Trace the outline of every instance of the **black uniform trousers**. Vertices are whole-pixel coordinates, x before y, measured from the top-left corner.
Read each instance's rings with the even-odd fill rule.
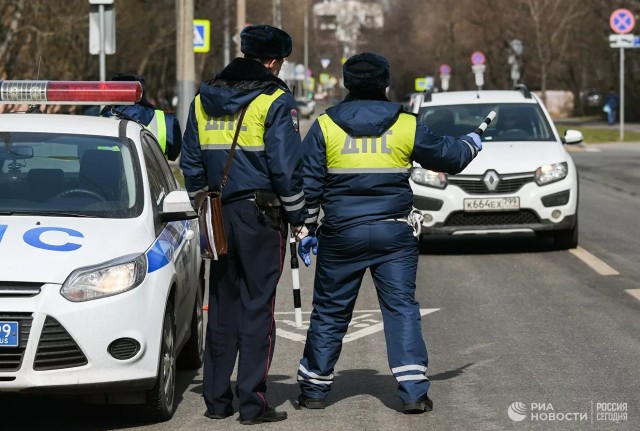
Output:
[[[244,420],[261,416],[268,405],[266,398],[266,380],[273,355],[276,336],[274,314],[276,287],[282,272],[286,247],[286,229],[276,229],[260,215],[252,200],[242,200],[223,205],[224,224],[229,245],[228,254],[217,261],[211,261],[209,295],[209,305],[204,364],[204,396],[208,411],[212,414],[224,414],[231,407],[233,396],[230,379],[237,359],[238,363],[236,393],[239,400],[240,417]]]

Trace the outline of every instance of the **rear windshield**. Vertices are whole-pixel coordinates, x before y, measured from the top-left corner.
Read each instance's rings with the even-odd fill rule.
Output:
[[[128,139],[87,135],[65,134],[0,132],[0,215],[34,214],[67,216],[111,218],[135,218],[141,213],[143,200],[139,164],[134,150]]]
[[[473,132],[491,111],[495,111],[497,115],[483,135],[483,141],[547,141],[556,139],[548,122],[540,106],[536,104],[517,104],[482,104],[433,106],[421,107],[419,114],[419,120],[423,122],[436,134],[458,136]]]

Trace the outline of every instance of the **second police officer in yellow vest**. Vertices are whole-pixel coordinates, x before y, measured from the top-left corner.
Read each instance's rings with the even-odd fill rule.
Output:
[[[143,87],[143,94],[142,99],[138,103],[131,105],[122,105],[108,106],[103,109],[101,113],[102,116],[110,116],[114,115],[136,121],[147,127],[155,136],[163,152],[168,160],[175,161],[180,154],[182,143],[182,132],[178,121],[174,114],[170,113],[165,113],[163,110],[157,109],[147,99],[145,93],[145,77],[141,75],[127,74],[117,74],[111,77],[111,81],[137,81],[141,83]]]
[[[334,378],[334,367],[338,360],[364,273],[369,268],[375,285],[383,317],[389,367],[398,384],[397,391],[405,413],[420,413],[431,410],[433,405],[428,395],[430,383],[426,375],[428,356],[422,334],[419,304],[415,298],[415,286],[419,249],[415,227],[421,223],[421,215],[412,212],[413,194],[408,180],[413,160],[430,170],[452,173],[460,172],[472,161],[482,147],[479,136],[474,133],[456,138],[434,134],[412,114],[404,113],[401,104],[389,102],[384,91],[391,84],[388,59],[372,53],[363,53],[352,57],[343,65],[344,85],[350,92],[343,101],[330,108],[315,121],[303,142],[305,148],[304,169],[305,195],[309,217],[306,223],[311,234],[301,241],[298,253],[309,266],[311,251],[318,254],[314,285],[313,307],[303,355],[299,365],[298,376],[301,392],[298,401],[301,406],[313,409],[323,409]],[[321,208],[324,215],[318,228]]]
[[[222,207],[229,246],[228,255],[210,263],[209,310],[204,363],[203,392],[209,418],[220,419],[233,415],[231,377],[238,357],[237,381],[235,391],[239,399],[240,420],[243,425],[279,421],[287,418],[287,413],[275,411],[266,400],[266,380],[273,355],[276,338],[274,312],[276,289],[283,267],[287,241],[287,222],[303,238],[306,215],[301,164],[303,154],[295,101],[285,83],[277,77],[284,60],[292,51],[291,37],[282,30],[266,25],[254,25],[244,28],[241,34],[241,49],[246,57],[234,59],[210,81],[202,84],[190,108],[180,164],[184,174],[186,188],[192,199],[199,191],[219,189],[241,109],[247,107],[232,160],[229,179],[222,194]]]

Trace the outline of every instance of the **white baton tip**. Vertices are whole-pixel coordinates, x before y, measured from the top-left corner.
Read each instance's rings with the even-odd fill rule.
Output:
[[[495,111],[491,111],[487,116],[487,118],[491,121],[493,121],[496,116],[497,115]]]
[[[296,328],[302,328],[302,313],[301,309],[296,308],[294,311],[295,311],[295,324]]]

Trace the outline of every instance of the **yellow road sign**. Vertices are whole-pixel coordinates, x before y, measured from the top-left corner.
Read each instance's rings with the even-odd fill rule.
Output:
[[[420,77],[415,79],[415,90],[418,91],[425,91],[428,89],[428,85],[427,80],[425,77]]]
[[[193,42],[194,52],[199,53],[204,53],[209,52],[210,48],[210,20],[195,19],[193,22]]]

